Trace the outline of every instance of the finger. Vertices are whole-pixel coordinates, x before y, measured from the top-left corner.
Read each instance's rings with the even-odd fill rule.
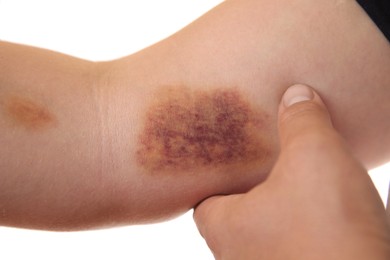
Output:
[[[199,231],[202,236],[206,241],[211,250],[216,254],[221,242],[219,240],[224,237],[223,233],[228,231],[228,226],[227,220],[231,213],[232,215],[233,201],[241,195],[231,195],[229,196],[215,196],[207,199],[200,203],[194,210],[194,220]]]
[[[207,199],[203,201],[195,207],[193,216],[197,227],[201,235],[205,238],[207,238],[207,237],[210,232],[206,231],[215,225],[213,224],[219,220],[215,219],[218,217],[218,212],[222,211],[223,210],[221,204],[223,204],[224,196],[215,196]]]
[[[299,84],[291,86],[285,93],[282,99],[282,101],[279,107],[279,119],[278,123],[280,140],[282,149],[294,142],[298,140],[306,141],[308,140],[301,140],[308,137],[308,135],[314,136],[322,136],[325,138],[330,135],[334,136],[335,132],[333,128],[331,120],[328,111],[319,95],[314,90],[307,86]]]

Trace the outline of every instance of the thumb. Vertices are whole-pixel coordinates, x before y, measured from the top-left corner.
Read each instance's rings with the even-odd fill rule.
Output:
[[[320,96],[311,88],[305,85],[298,84],[290,87],[284,94],[279,109],[279,118],[278,125],[280,141],[282,150],[293,142],[302,137],[307,138],[307,135],[311,134],[325,136],[335,132],[333,128],[330,116]]]

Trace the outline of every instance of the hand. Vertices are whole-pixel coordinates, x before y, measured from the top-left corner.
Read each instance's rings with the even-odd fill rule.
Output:
[[[390,230],[383,204],[365,169],[354,157],[341,137],[333,128],[330,117],[320,97],[308,87],[301,85],[295,85],[287,90],[279,107],[279,131],[281,150],[279,158],[267,180],[246,194],[215,197],[205,200],[195,210],[194,217],[199,230],[217,259],[356,259],[390,259]]]

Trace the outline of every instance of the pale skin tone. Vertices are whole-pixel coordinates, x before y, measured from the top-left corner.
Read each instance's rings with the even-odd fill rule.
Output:
[[[332,116],[335,127],[351,146],[352,152],[368,168],[384,163],[390,156],[390,123],[388,117],[390,94],[390,44],[368,17],[354,1],[330,1],[288,0],[268,1],[235,0],[225,2],[180,32],[157,44],[133,55],[114,61],[94,63],[39,49],[7,43],[0,43],[0,175],[0,225],[57,230],[72,230],[159,221],[182,214],[208,196],[244,192],[265,179],[279,155],[279,142],[277,136],[277,112],[280,98],[289,85],[300,82],[312,85],[320,93]],[[139,141],[154,139],[142,136],[156,106],[161,106],[161,99],[170,101],[176,98],[175,104],[185,106],[187,100],[192,107],[199,96],[208,98],[226,90],[242,104],[236,111],[249,111],[249,135],[256,131],[254,139],[244,139],[244,143],[254,140],[261,145],[259,151],[244,153],[243,159],[227,163],[205,163],[195,158],[193,164],[182,164],[177,167],[160,167],[161,159],[140,158],[137,154],[146,150]],[[253,119],[257,114],[259,122]],[[260,158],[253,159],[254,154]]]
[[[208,243],[216,259],[265,259],[269,260],[284,259],[353,259],[357,260],[369,259],[384,260],[390,258],[390,228],[382,202],[364,167],[352,154],[344,139],[334,130],[327,110],[320,97],[305,86],[297,85],[288,89],[279,107],[278,129],[281,146],[281,153],[268,179],[264,182],[245,194],[215,197],[207,199],[196,208],[194,217],[200,231]],[[290,101],[300,101],[295,104]]]

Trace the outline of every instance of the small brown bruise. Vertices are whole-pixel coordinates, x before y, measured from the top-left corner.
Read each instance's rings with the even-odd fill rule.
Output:
[[[29,98],[18,96],[11,96],[5,103],[5,111],[12,123],[18,127],[22,127],[28,130],[42,130],[50,127],[56,125],[56,119],[54,115],[43,105],[33,101]]]
[[[182,87],[170,87],[165,89],[163,93],[159,93],[157,99],[151,103],[147,110],[143,128],[139,136],[138,148],[136,152],[136,158],[138,165],[149,173],[180,172],[190,172],[201,168],[210,169],[223,168],[237,166],[238,168],[250,165],[260,165],[265,162],[269,152],[267,142],[265,138],[266,120],[267,116],[265,112],[254,108],[242,95],[236,88],[223,88],[211,90],[192,90]]]

